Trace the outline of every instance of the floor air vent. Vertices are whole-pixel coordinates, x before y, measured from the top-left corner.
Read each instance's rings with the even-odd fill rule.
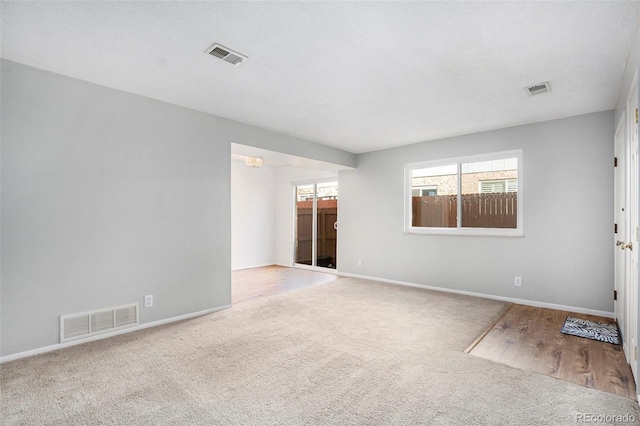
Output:
[[[246,56],[220,45],[216,43],[206,50],[206,54],[207,53],[218,58],[230,63],[235,66],[237,66],[244,62],[247,58]]]
[[[138,303],[76,314],[64,315],[60,317],[60,341],[61,343],[91,336],[137,325],[139,323],[138,312]]]

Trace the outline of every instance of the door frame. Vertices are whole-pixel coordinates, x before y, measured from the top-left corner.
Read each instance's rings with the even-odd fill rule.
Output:
[[[626,331],[627,336],[623,338],[628,347],[627,359],[631,367],[634,378],[638,384],[638,359],[637,355],[638,337],[638,251],[640,247],[638,247],[638,191],[639,187],[638,172],[638,124],[636,120],[636,111],[638,107],[638,69],[636,69],[626,101],[626,140],[627,170],[626,183],[627,187],[626,191],[627,199],[626,205],[627,209],[627,242],[635,246],[627,252],[627,268],[625,296],[628,329]]]
[[[626,130],[626,109],[619,119],[614,138],[614,153],[616,165],[614,171],[614,222],[616,228],[614,234],[614,290],[617,294],[617,300],[614,299],[614,317],[618,323],[623,336],[623,349],[626,359],[630,361],[629,346],[630,342],[627,341],[629,326],[628,315],[629,275],[629,252],[621,249],[620,245],[629,241],[629,210],[627,206],[629,198],[628,171],[628,136]]]
[[[290,257],[292,266],[297,268],[311,270],[319,272],[332,273],[336,274],[338,269],[337,266],[338,250],[337,237],[338,233],[336,233],[336,267],[332,268],[320,267],[316,266],[317,248],[317,184],[336,182],[339,188],[339,183],[338,176],[334,177],[308,180],[292,182],[291,193],[291,218],[292,216],[291,250]],[[312,234],[312,265],[296,263],[296,235],[297,225],[296,204],[297,198],[296,187],[306,185],[314,185],[313,203]],[[339,210],[339,189],[338,190],[338,212]]]

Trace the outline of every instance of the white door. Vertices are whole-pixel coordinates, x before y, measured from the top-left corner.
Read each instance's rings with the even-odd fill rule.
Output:
[[[628,266],[629,270],[627,283],[628,319],[629,326],[628,333],[629,351],[629,360],[636,383],[638,382],[637,371],[637,337],[638,277],[638,164],[638,106],[637,73],[627,100],[627,107],[629,144],[627,153],[629,158],[627,162],[628,168],[627,186],[628,205],[628,232],[629,236],[628,245]]]
[[[628,211],[625,207],[627,202],[627,162],[627,138],[625,122],[625,115],[623,114],[616,129],[615,138],[614,197],[614,238],[616,246],[614,257],[615,266],[614,271],[614,290],[617,297],[614,303],[614,313],[623,336],[628,334],[628,320],[627,313],[628,309],[627,296],[628,266],[629,251],[623,249],[623,245],[629,240],[627,221]],[[629,359],[628,343],[624,341],[623,346],[627,359]]]

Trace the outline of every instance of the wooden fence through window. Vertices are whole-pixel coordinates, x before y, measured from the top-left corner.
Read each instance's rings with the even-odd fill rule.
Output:
[[[517,192],[508,192],[506,193],[465,194],[461,195],[462,227],[499,228],[517,228]],[[457,227],[457,195],[442,195],[440,196],[432,196],[412,197],[412,226],[417,227]]]

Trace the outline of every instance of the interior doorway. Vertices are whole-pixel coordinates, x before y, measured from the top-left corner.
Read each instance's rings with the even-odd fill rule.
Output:
[[[337,269],[338,199],[338,182],[333,180],[300,184],[294,186],[294,204],[295,208],[294,221],[294,265],[299,266],[306,266],[333,269]]]

